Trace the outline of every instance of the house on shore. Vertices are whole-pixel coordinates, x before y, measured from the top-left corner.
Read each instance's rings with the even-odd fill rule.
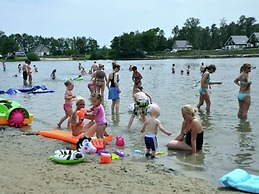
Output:
[[[173,52],[175,49],[175,51],[182,50],[190,50],[194,47],[186,40],[176,40],[173,45],[172,48]]]
[[[246,48],[247,46],[248,37],[244,35],[239,35],[237,36],[230,36],[226,42],[225,41],[224,48],[227,49],[231,49]]]
[[[259,47],[259,32],[254,32],[249,38],[247,42],[247,47]]]
[[[34,48],[33,51],[34,52],[40,57],[44,56],[48,56],[50,54],[50,50],[45,46],[42,44],[40,44]]]

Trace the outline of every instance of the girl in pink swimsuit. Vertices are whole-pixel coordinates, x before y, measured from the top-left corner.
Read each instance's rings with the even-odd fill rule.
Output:
[[[106,133],[105,130],[107,126],[107,122],[105,114],[105,111],[103,105],[101,104],[102,100],[102,96],[101,95],[97,93],[93,93],[91,99],[93,107],[87,112],[92,112],[92,114],[86,114],[89,116],[93,115],[97,126],[96,131],[96,137],[98,138],[102,138],[104,142],[104,146],[105,145],[105,141],[104,134]]]
[[[72,98],[73,100],[76,96],[72,94],[72,91],[74,87],[74,84],[69,80],[64,83],[67,89],[64,96],[65,102],[63,105],[63,108],[65,112],[65,116],[62,118],[61,119],[57,124],[58,128],[60,128],[62,123],[68,118],[69,118],[67,126],[68,129],[70,125],[70,119],[73,113],[72,106]]]

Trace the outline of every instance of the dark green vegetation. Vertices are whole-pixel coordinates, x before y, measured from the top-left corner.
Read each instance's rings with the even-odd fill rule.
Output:
[[[161,57],[210,57],[215,55],[224,56],[235,56],[247,54],[258,54],[258,49],[253,48],[249,49],[235,50],[229,51],[220,50],[231,35],[245,35],[249,37],[253,32],[259,32],[259,25],[254,17],[245,17],[243,14],[236,23],[234,22],[227,24],[225,19],[221,19],[219,28],[215,23],[202,29],[199,19],[193,18],[188,18],[181,29],[178,25],[172,28],[172,37],[166,38],[164,35],[164,31],[158,27],[142,32],[134,32],[124,33],[120,36],[116,36],[111,41],[110,50],[104,45],[101,49],[97,41],[91,38],[82,37],[64,38],[45,38],[41,36],[33,36],[26,34],[13,34],[7,37],[4,32],[0,31],[0,53],[2,56],[6,56],[17,51],[25,51],[27,57],[34,57],[30,60],[38,60],[36,56],[31,56],[27,53],[32,53],[34,48],[38,45],[41,44],[45,45],[50,51],[50,56],[53,57],[69,57],[75,59],[125,59],[157,57],[157,56]],[[193,47],[193,51],[183,51],[175,53],[170,52],[175,41],[176,40],[187,40]]]

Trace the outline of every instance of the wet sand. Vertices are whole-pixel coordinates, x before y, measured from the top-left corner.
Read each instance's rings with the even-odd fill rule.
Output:
[[[1,149],[0,168],[1,175],[0,190],[2,194],[19,193],[80,193],[84,192],[91,193],[140,193],[144,194],[153,193],[222,193],[239,193],[230,189],[223,187],[219,187],[212,185],[204,179],[192,178],[188,177],[182,172],[178,172],[173,169],[167,169],[162,165],[153,160],[138,160],[132,155],[127,153],[124,159],[113,160],[111,164],[99,164],[99,156],[96,154],[87,156],[84,162],[70,165],[58,164],[52,161],[48,160],[48,156],[52,154],[56,149],[62,145],[60,141],[46,138],[28,133],[21,132],[16,129],[0,126],[0,145]]]

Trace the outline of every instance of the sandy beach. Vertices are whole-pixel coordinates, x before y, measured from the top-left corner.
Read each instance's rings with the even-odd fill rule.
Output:
[[[173,169],[167,169],[156,161],[143,159],[139,160],[135,158],[130,154],[126,154],[124,159],[113,160],[111,164],[99,164],[99,156],[96,154],[87,156],[84,162],[70,165],[58,164],[52,161],[48,160],[48,156],[52,154],[60,145],[58,140],[50,139],[35,135],[30,135],[12,128],[0,126],[0,145],[2,153],[0,160],[0,167],[1,177],[0,188],[1,194],[36,193],[85,193],[140,193],[144,194],[151,193],[195,193],[199,194],[206,193],[239,193],[230,189],[223,187],[219,187],[212,185],[204,179],[191,178],[186,176],[184,172],[178,172]]]

